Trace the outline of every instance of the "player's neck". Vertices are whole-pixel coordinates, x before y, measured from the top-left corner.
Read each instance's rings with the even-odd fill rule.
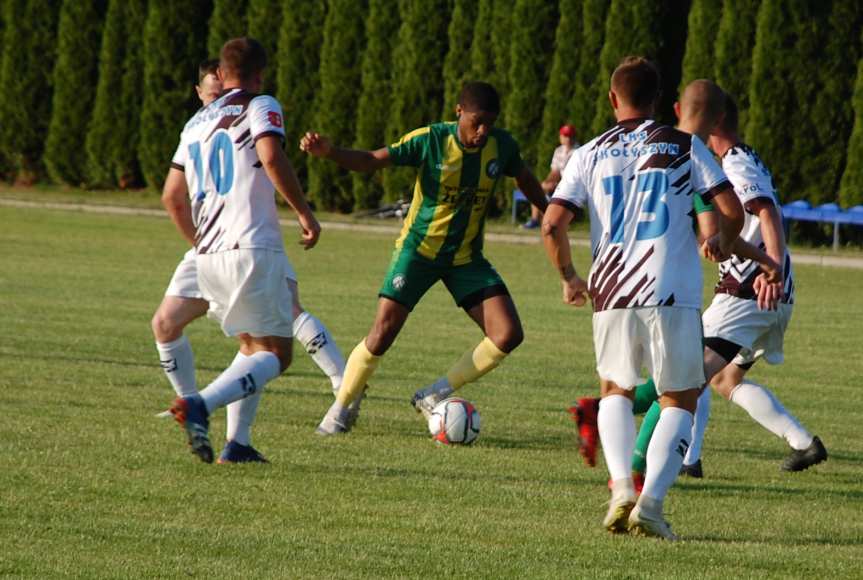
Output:
[[[698,136],[705,144],[708,142],[710,135],[710,128],[690,119],[682,119],[678,124],[677,128],[681,131]]]
[[[652,118],[654,112],[650,109],[641,109],[622,105],[614,111],[615,116],[617,123],[635,119],[645,119]]]
[[[739,142],[739,136],[736,134],[729,134],[720,136],[714,135],[710,144],[713,146],[714,152],[720,158],[724,156],[733,146]]]
[[[253,81],[243,81],[236,79],[224,79],[222,86],[223,92],[227,92],[228,90],[239,89],[253,93],[258,93],[260,90],[260,83]]]

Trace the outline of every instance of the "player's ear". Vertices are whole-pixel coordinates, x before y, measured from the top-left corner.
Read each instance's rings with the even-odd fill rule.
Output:
[[[224,82],[224,77],[223,72],[220,66],[218,67],[217,67],[215,75],[217,79],[218,79],[220,83]]]
[[[614,91],[610,90],[608,94],[608,97],[611,105],[614,110],[617,110],[619,107],[619,105],[617,97]]]
[[[675,116],[678,120],[679,121],[681,117],[680,101],[675,101],[673,108]]]
[[[461,104],[456,104],[455,111],[457,119],[458,118],[460,118],[463,111]]]

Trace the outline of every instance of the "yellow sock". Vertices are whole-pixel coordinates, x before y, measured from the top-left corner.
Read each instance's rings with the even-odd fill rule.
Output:
[[[361,394],[368,380],[376,369],[381,357],[374,355],[367,349],[364,338],[355,348],[350,355],[347,362],[342,382],[336,398],[343,406],[347,406]]]
[[[468,383],[478,379],[498,366],[508,354],[500,350],[487,336],[473,349],[463,354],[447,373],[447,379],[451,387],[455,390]]]

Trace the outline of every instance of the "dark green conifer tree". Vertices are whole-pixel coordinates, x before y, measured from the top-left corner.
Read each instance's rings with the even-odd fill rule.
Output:
[[[511,69],[510,61],[512,52],[513,32],[513,13],[515,6],[515,0],[493,0],[492,19],[491,23],[484,23],[491,27],[491,40],[494,57],[494,67],[492,77],[477,80],[484,80],[491,83],[498,91],[501,97],[502,111],[496,126],[506,127],[508,123],[506,116],[507,102],[510,96],[512,86],[510,81]]]
[[[792,66],[794,93],[797,103],[795,118],[785,121],[793,124],[793,167],[794,185],[787,193],[795,198],[802,197],[814,204],[836,202],[844,165],[848,139],[851,133],[854,119],[852,100],[857,62],[860,56],[860,32],[863,21],[863,6],[859,2],[809,0],[792,3],[791,9],[795,19],[797,38]],[[819,63],[813,69],[812,63]]]
[[[550,161],[554,150],[559,142],[559,129],[562,124],[572,120],[572,106],[575,89],[575,81],[580,61],[579,54],[582,32],[582,0],[560,0],[559,7],[560,15],[555,36],[555,47],[549,79],[545,93],[545,101],[542,122],[542,132],[538,146],[538,154],[537,171],[541,179],[545,167]]]
[[[693,0],[688,17],[688,24],[680,87],[677,91],[681,92],[693,80],[704,78],[713,79],[714,69],[715,41],[721,16],[722,4],[714,0]]]
[[[644,56],[658,63],[660,50],[663,12],[661,4],[652,0],[612,0],[606,19],[604,44],[600,56],[599,74],[597,82],[601,88],[598,92],[591,132],[597,135],[614,123],[614,117],[607,96],[611,74],[624,56],[631,55]]]
[[[222,47],[227,40],[246,35],[247,31],[246,11],[248,0],[213,0],[213,8],[208,25],[207,49],[208,57],[217,58]]]
[[[326,10],[324,0],[286,0],[282,5],[282,24],[280,30],[275,70],[268,70],[269,74],[276,74],[276,96],[283,108],[288,154],[302,182],[307,183],[306,156],[297,146],[300,138],[306,131],[314,130],[313,124],[317,94],[320,88],[320,54],[323,41],[323,26]]]
[[[369,150],[379,148],[386,144],[386,130],[387,120],[390,110],[392,89],[391,64],[396,43],[400,20],[398,11],[392,9],[392,2],[388,0],[369,0],[369,7],[365,25],[366,39],[366,47],[363,55],[361,69],[361,91],[357,108],[356,137],[353,146],[358,149]],[[383,196],[382,171],[371,174],[353,173],[353,192],[356,208],[366,209],[377,207]]]
[[[600,94],[607,94],[607,81],[603,83],[599,82],[599,60],[597,56],[601,52],[604,40],[605,24],[608,6],[607,0],[583,0],[582,33],[580,37],[579,63],[575,81],[575,91],[572,106],[572,120],[579,133],[580,141],[585,142],[593,138],[592,124]]]
[[[475,80],[481,80],[495,84],[495,53],[492,38],[492,30],[494,22],[494,0],[478,0],[470,51],[471,77]]]
[[[748,121],[750,79],[752,71],[752,58],[755,42],[757,13],[760,0],[724,0],[715,45],[715,81],[734,98],[738,107],[741,135],[744,136]]]
[[[455,119],[454,107],[459,93],[465,81],[471,77],[471,52],[472,38],[476,20],[476,13],[478,6],[476,0],[455,0],[451,18],[449,23],[448,32],[449,45],[443,67],[444,91],[443,105],[440,119],[450,121]]]
[[[87,182],[90,186],[109,187],[119,185],[123,188],[140,184],[140,172],[137,161],[137,152],[140,121],[142,64],[141,40],[143,27],[146,17],[146,4],[142,2],[128,2],[124,0],[110,0],[104,26],[99,61],[99,71],[93,110],[85,141]]]
[[[852,132],[847,147],[846,160],[839,191],[839,199],[841,204],[847,208],[863,204],[863,57],[858,60],[855,88],[852,103],[855,115]]]
[[[248,24],[247,35],[258,40],[265,48],[269,64],[265,72],[262,93],[272,95],[276,94],[276,72],[278,68],[277,55],[277,50],[282,14],[282,2],[278,0],[248,0],[246,15]]]
[[[61,7],[58,30],[57,57],[53,74],[54,87],[52,113],[45,145],[44,161],[49,174],[54,181],[74,186],[82,185],[85,181],[86,151],[81,145],[85,140],[96,91],[101,35],[106,6],[104,0],[82,2],[75,0],[65,0]]]
[[[404,0],[400,3],[401,23],[398,34],[397,46],[393,55],[393,88],[387,134],[389,142],[396,141],[401,135],[430,123],[438,121],[443,99],[442,65],[447,49],[447,29],[450,6],[447,0]],[[410,197],[415,172],[409,169],[391,169],[384,173],[384,184],[387,200],[393,200]]]
[[[363,17],[366,13],[366,2],[362,0],[330,0],[329,7],[324,26],[324,40],[321,55],[321,86],[317,99],[315,129],[339,144],[353,143],[355,135],[356,107],[361,85],[361,62],[365,41],[364,21]],[[348,172],[329,160],[311,158],[308,165],[309,177],[309,195],[319,208],[347,212],[353,207],[352,180]]]
[[[536,164],[539,133],[536,129],[541,126],[544,102],[543,97],[547,83],[554,46],[554,26],[549,25],[557,20],[556,5],[543,0],[516,0],[512,22],[510,68],[509,81],[511,88],[506,105],[507,126],[520,144],[522,156],[529,167],[534,168]]]
[[[143,175],[149,187],[160,189],[184,124],[200,105],[194,90],[198,65],[206,56],[206,24],[211,7],[209,0],[187,0],[178,3],[167,0],[150,0],[143,38],[144,56],[143,102],[141,113],[141,132],[139,158]]]
[[[747,140],[758,152],[771,171],[780,196],[784,201],[794,188],[794,166],[797,162],[793,154],[795,123],[799,114],[794,93],[794,69],[796,33],[793,15],[783,0],[764,0],[759,10],[757,21],[757,29],[749,91],[750,105],[746,131]]]
[[[2,58],[0,65],[0,82],[4,88],[0,96],[0,147],[10,162],[10,171],[21,183],[32,183],[43,174],[42,158],[46,134],[51,116],[53,80],[52,76],[55,59],[57,23],[61,2],[57,0],[5,0],[4,12],[5,31]]]

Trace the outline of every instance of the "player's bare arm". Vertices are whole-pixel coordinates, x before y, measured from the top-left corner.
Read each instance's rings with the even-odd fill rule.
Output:
[[[351,171],[362,172],[373,172],[391,165],[388,149],[386,147],[371,151],[363,150],[344,149],[336,146],[326,137],[314,132],[307,132],[300,141],[300,149],[311,155],[332,160],[342,167]]]
[[[543,242],[547,254],[552,264],[560,275],[564,302],[576,306],[582,306],[586,303],[587,291],[587,285],[584,280],[579,277],[572,262],[571,251],[568,235],[568,227],[574,217],[574,213],[562,205],[550,204],[545,212],[541,229]]]
[[[766,252],[738,237],[733,244],[732,253],[741,258],[754,260],[760,264],[765,274],[767,282],[773,283],[782,281],[782,265],[770,257]],[[702,256],[707,259],[711,259],[711,248],[707,241],[718,234],[718,220],[714,210],[700,212],[696,216],[698,227],[698,239]]]
[[[516,178],[516,182],[519,188],[531,203],[541,211],[546,211],[548,203],[545,193],[542,186],[527,166],[523,166]]]
[[[290,162],[282,147],[280,138],[274,135],[259,138],[255,145],[258,156],[267,175],[279,193],[296,212],[302,231],[302,236],[300,243],[306,250],[314,247],[318,240],[321,228],[306,200],[302,187]]]
[[[711,199],[715,208],[718,220],[717,226],[718,234],[707,241],[710,247],[710,259],[714,261],[724,261],[732,252],[735,241],[738,237],[744,225],[744,214],[741,202],[731,187],[727,187],[719,192]]]
[[[161,201],[171,219],[184,238],[194,247],[196,230],[193,222],[189,197],[184,171],[171,167],[164,183]]]
[[[775,309],[778,302],[782,298],[783,290],[783,274],[782,267],[786,249],[781,217],[775,204],[770,200],[763,198],[757,198],[749,203],[748,207],[759,219],[760,229],[766,252],[777,265],[776,276],[772,278],[765,274],[758,277],[755,289],[758,293],[758,306],[763,309]]]

